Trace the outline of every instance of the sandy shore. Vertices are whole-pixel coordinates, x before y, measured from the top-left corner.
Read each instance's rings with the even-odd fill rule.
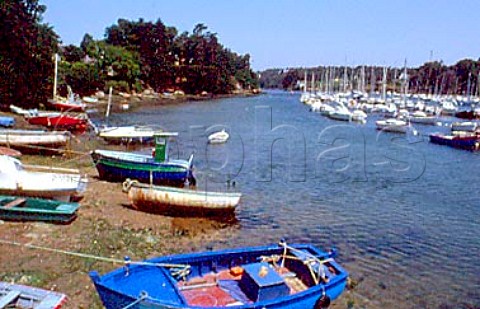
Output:
[[[42,247],[122,260],[126,255],[136,260],[169,254],[202,251],[219,243],[226,247],[232,247],[227,240],[239,229],[239,224],[230,218],[228,223],[204,218],[178,218],[149,214],[131,209],[126,195],[121,190],[121,184],[101,181],[97,178],[97,173],[88,153],[92,148],[113,148],[99,140],[91,132],[75,137],[72,147],[73,153],[69,155],[45,156],[24,156],[20,159],[27,164],[38,164],[69,168],[77,168],[89,177],[89,184],[75,221],[68,225],[58,225],[32,222],[28,223],[0,221],[0,241],[13,241],[23,244],[33,244]],[[66,308],[103,308],[88,275],[89,271],[96,270],[102,273],[121,266],[117,264],[101,262],[94,259],[74,257],[65,254],[0,243],[1,252],[0,259],[0,280],[35,286],[58,291],[68,295],[69,301]],[[358,303],[359,298],[349,291],[332,307],[345,308]],[[134,108],[145,105],[177,104],[182,102],[168,99],[164,101],[143,101],[135,103]],[[16,128],[33,128],[21,117],[15,116],[17,123]],[[121,102],[122,98],[117,98],[115,102]],[[97,106],[102,109],[103,103]],[[116,103],[116,108],[121,109]]]

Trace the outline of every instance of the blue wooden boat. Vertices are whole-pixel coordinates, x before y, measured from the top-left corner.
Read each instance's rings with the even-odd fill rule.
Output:
[[[473,151],[480,150],[480,135],[474,134],[468,134],[463,136],[461,135],[452,135],[434,134],[430,134],[430,142],[441,145],[449,146],[455,148]]]
[[[327,252],[322,251],[309,244],[288,245],[283,241],[276,245],[224,250],[220,251],[177,255],[156,258],[137,263],[127,263],[126,266],[101,276],[95,271],[90,272],[90,276],[106,309],[129,308],[235,308],[239,309],[256,308],[287,308],[291,309],[324,308],[340,295],[345,288],[348,274],[334,259],[335,251]]]
[[[14,118],[10,117],[0,116],[0,126],[5,127],[11,127],[15,125],[15,121]]]
[[[25,221],[43,221],[55,223],[68,223],[72,221],[76,218],[76,212],[79,207],[79,203],[70,203],[44,199],[10,196],[0,196],[0,220]]]
[[[116,182],[122,182],[128,179],[134,179],[140,182],[160,185],[165,184],[182,185],[187,181],[196,183],[192,172],[192,165],[193,155],[187,160],[170,160],[168,157],[168,138],[172,136],[177,136],[177,133],[160,132],[155,135],[155,150],[152,156],[119,151],[99,150],[92,151],[91,155],[98,171],[100,179]]]

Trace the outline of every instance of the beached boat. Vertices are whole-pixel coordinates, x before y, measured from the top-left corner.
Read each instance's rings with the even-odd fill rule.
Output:
[[[33,125],[39,125],[58,130],[67,130],[73,132],[84,132],[88,127],[88,122],[85,118],[78,116],[73,116],[65,114],[53,114],[49,115],[28,116],[26,119],[29,123]]]
[[[461,135],[445,135],[436,133],[430,135],[430,142],[441,145],[449,146],[455,148],[473,151],[480,150],[480,135],[475,134]]]
[[[15,125],[15,119],[11,117],[0,116],[0,126],[5,127],[11,127]]]
[[[99,174],[100,179],[116,182],[123,182],[128,178],[137,180],[141,182],[159,185],[163,184],[182,185],[187,181],[195,182],[192,171],[192,167],[193,155],[190,156],[189,160],[172,160],[168,158],[168,141],[169,137],[179,135],[176,133],[161,132],[155,134],[155,150],[153,156],[120,151],[98,150],[91,151],[91,155]]]
[[[153,143],[154,139],[154,134],[159,131],[150,127],[138,126],[124,126],[120,127],[110,127],[100,128],[98,131],[98,136],[102,138],[106,141],[110,143],[117,144],[144,144]]]
[[[0,282],[0,308],[9,308],[32,309],[60,309],[67,301],[67,296],[61,293],[23,285],[13,284],[5,282]]]
[[[228,138],[229,140],[229,135],[224,129],[221,131],[213,133],[208,136],[208,142],[211,144],[218,144],[227,142]]]
[[[233,213],[239,202],[241,197],[241,193],[229,192],[221,192],[203,191],[163,186],[153,186],[135,181],[128,180],[123,183],[124,192],[128,192],[128,196],[133,208],[144,211],[153,213],[173,215],[185,216],[200,215],[211,216]]]
[[[4,155],[12,157],[16,157],[17,158],[21,156],[22,154],[22,153],[18,151],[11,148],[4,147],[0,146],[0,155]]]
[[[376,121],[376,125],[378,130],[386,131],[387,132],[402,133],[406,133],[412,130],[411,126],[405,121],[393,118],[389,119]]]
[[[72,221],[76,218],[76,212],[79,207],[79,203],[70,203],[44,199],[10,196],[0,196],[0,219],[3,220],[26,221],[43,221],[57,223],[68,223]]]
[[[77,201],[81,199],[86,188],[87,184],[87,180],[81,176],[78,170],[40,166],[23,165],[19,160],[8,156],[0,156],[0,195],[9,195],[35,197],[59,200],[60,201]]]
[[[237,308],[248,309],[252,308],[283,309],[325,308],[344,291],[348,274],[334,259],[336,251],[324,252],[309,244],[287,245],[284,241],[276,245],[235,249],[228,249],[220,251],[186,254],[154,258],[137,264],[132,263],[101,276],[95,270],[89,274],[106,309],[126,308],[130,305],[138,305],[134,308]]]
[[[472,132],[476,131],[478,127],[478,123],[476,122],[453,122],[452,125],[451,130],[454,131],[461,131]]]
[[[20,150],[26,153],[53,152],[59,151],[56,149],[67,145],[71,138],[71,133],[67,131],[51,131],[51,132],[39,130],[12,130],[0,130],[0,145]]]
[[[32,115],[38,113],[38,110],[36,109],[24,109],[20,107],[14,105],[10,105],[10,110],[14,113],[19,115],[26,116]]]
[[[85,111],[85,109],[86,105],[80,101],[73,101],[66,99],[62,99],[56,98],[58,99],[51,99],[47,101],[49,106],[54,109],[63,112],[81,112]]]

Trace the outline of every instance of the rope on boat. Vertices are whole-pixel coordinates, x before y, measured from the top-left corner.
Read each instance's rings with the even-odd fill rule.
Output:
[[[142,301],[148,298],[148,294],[144,291],[142,291],[140,297],[136,300],[130,304],[121,308],[122,309],[127,309],[131,308],[136,305],[140,303]]]
[[[0,244],[10,245],[15,246],[22,247],[56,253],[77,257],[91,259],[103,262],[114,263],[114,264],[133,265],[170,268],[179,269],[174,271],[174,274],[182,275],[188,273],[190,269],[190,265],[184,264],[160,263],[156,263],[140,261],[131,261],[128,259],[124,260],[104,257],[83,253],[51,248],[30,244],[19,243],[19,242],[2,239],[0,239]]]
[[[129,192],[129,191],[133,184],[138,183],[138,181],[136,180],[132,180],[128,178],[122,183],[122,192],[126,192],[125,193]]]

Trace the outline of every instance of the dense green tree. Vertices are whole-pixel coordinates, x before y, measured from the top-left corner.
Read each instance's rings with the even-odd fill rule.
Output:
[[[18,0],[14,1],[0,1],[0,52],[0,88],[0,102],[5,105],[14,104],[25,106],[35,106],[46,101],[52,94],[53,63],[52,58],[53,54],[58,51],[58,37],[50,26],[41,22],[41,16],[46,10],[45,6],[39,4],[37,0]]]

